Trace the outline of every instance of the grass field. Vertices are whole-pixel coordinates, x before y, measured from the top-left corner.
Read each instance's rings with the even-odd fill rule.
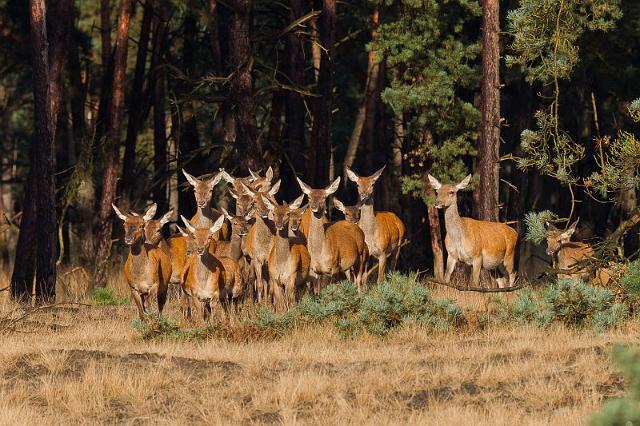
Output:
[[[447,333],[432,333],[417,325],[400,328],[384,338],[363,334],[351,339],[342,339],[331,325],[298,328],[278,339],[236,343],[220,340],[191,341],[143,340],[131,324],[136,315],[133,305],[115,306],[81,306],[38,313],[22,321],[16,331],[0,333],[0,424],[136,423],[193,424],[488,424],[494,425],[533,424],[584,424],[606,398],[623,394],[625,384],[608,359],[613,343],[636,342],[640,331],[637,319],[628,320],[623,326],[607,332],[578,331],[559,326],[541,329],[492,322],[483,327],[471,320],[467,326]],[[435,288],[434,297],[454,297],[471,319],[493,309],[492,296]],[[14,305],[5,300],[0,303],[0,316],[18,315]],[[180,319],[178,303],[170,300],[166,314]]]

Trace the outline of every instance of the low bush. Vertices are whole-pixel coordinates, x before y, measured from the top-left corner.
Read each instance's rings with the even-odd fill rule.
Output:
[[[500,316],[514,320],[520,324],[533,324],[543,326],[556,322],[579,328],[587,327],[597,331],[617,326],[628,316],[628,310],[625,304],[615,303],[613,293],[608,290],[591,286],[580,281],[564,280],[559,281],[541,290],[537,295],[530,289],[523,290],[512,304],[501,303],[499,311]]]
[[[120,305],[127,304],[130,300],[125,296],[116,296],[112,289],[106,288],[97,288],[94,292],[92,298],[94,304],[102,306],[115,305]]]
[[[622,274],[621,283],[628,301],[635,308],[640,308],[640,260],[637,260],[629,263],[627,270]]]
[[[636,425],[640,424],[640,348],[634,348],[622,346],[615,346],[613,353],[614,361],[617,367],[622,371],[627,387],[627,394],[623,397],[610,400],[605,403],[601,410],[592,416],[591,423],[593,426],[626,425]]]

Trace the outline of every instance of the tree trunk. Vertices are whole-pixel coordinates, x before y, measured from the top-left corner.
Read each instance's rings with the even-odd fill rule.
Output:
[[[334,84],[334,51],[336,20],[336,0],[323,0],[322,13],[320,17],[319,33],[321,45],[325,48],[322,52],[318,82],[318,98],[314,99],[313,121],[308,171],[311,183],[315,188],[323,187],[329,183],[329,176],[331,152],[332,100],[332,92]]]
[[[148,0],[143,7],[144,8],[140,32],[139,42],[129,104],[129,113],[125,145],[125,150],[123,162],[123,173],[121,186],[123,194],[127,200],[125,204],[129,204],[131,197],[137,195],[134,190],[136,158],[136,149],[137,135],[142,123],[144,115],[142,111],[143,87],[144,82],[148,47],[152,19],[154,11]]]
[[[427,205],[427,215],[429,226],[430,242],[433,255],[433,261],[434,277],[438,280],[444,280],[444,253],[439,214],[437,209],[432,205]],[[435,192],[427,180],[428,169],[423,176],[425,194],[431,199],[435,200]],[[422,133],[422,144],[427,147],[434,145],[433,136],[430,131],[425,129]]]
[[[399,215],[401,212],[401,197],[402,193],[401,188],[402,187],[401,180],[403,168],[403,153],[402,153],[404,138],[404,118],[402,112],[397,112],[394,117],[394,136],[391,145],[391,158],[389,170],[389,174],[390,190],[388,191],[389,197],[389,209]]]
[[[102,78],[100,98],[96,122],[96,129],[94,135],[94,145],[102,144],[105,133],[111,119],[110,115],[112,108],[111,103],[112,99],[113,67],[111,41],[111,9],[110,0],[100,0],[101,41]]]
[[[81,72],[81,68],[79,46],[80,41],[76,27],[78,12],[75,8],[72,9],[73,17],[70,25],[71,29],[69,38],[68,59],[69,87],[68,91],[71,109],[73,136],[76,145],[84,138],[85,132],[84,103],[84,93]]]
[[[379,19],[379,6],[375,5],[372,12],[371,27],[371,49],[368,55],[367,76],[365,84],[365,92],[362,103],[359,108],[355,124],[347,149],[344,161],[344,169],[352,167],[356,157],[360,140],[363,130],[366,124],[367,130],[365,134],[367,151],[366,156],[368,160],[366,166],[366,171],[362,174],[368,174],[374,171],[371,157],[375,155],[374,142],[376,137],[375,122],[376,107],[379,100],[379,75],[380,65],[377,59],[377,49],[376,38],[378,33]]]
[[[292,90],[286,92],[285,99],[285,113],[284,136],[285,151],[291,164],[286,163],[281,166],[280,175],[286,182],[295,182],[295,174],[303,172],[305,164],[304,158],[305,140],[305,109],[303,97],[300,93]],[[286,56],[287,74],[290,84],[296,87],[304,86],[304,75],[305,65],[303,41],[294,29],[287,34]],[[304,16],[304,9],[303,0],[290,0],[290,7],[289,24]],[[289,200],[297,194],[298,189],[291,185],[285,185],[286,196]]]
[[[478,202],[477,209],[480,220],[498,221],[499,217],[499,160],[500,126],[499,39],[499,0],[482,0],[483,15],[482,38],[482,52],[481,113],[482,117],[479,140],[477,163],[477,171],[480,176],[480,186],[476,189]]]
[[[229,37],[229,62],[232,74],[230,85],[230,97],[233,108],[237,131],[235,143],[235,151],[236,163],[239,167],[240,174],[246,174],[249,169],[255,170],[262,169],[264,164],[261,147],[257,137],[258,136],[253,91],[253,78],[252,74],[253,64],[250,35],[251,31],[251,0],[234,0],[228,2],[230,6]]]
[[[108,262],[111,250],[111,233],[112,229],[111,214],[111,204],[115,201],[118,170],[120,155],[120,134],[124,105],[125,77],[127,57],[128,37],[132,5],[132,0],[121,0],[119,11],[114,63],[112,107],[109,130],[105,150],[105,167],[103,172],[102,191],[98,214],[98,228],[96,234],[96,256],[95,287],[106,287]]]
[[[151,65],[151,80],[153,87],[153,93],[154,143],[154,176],[152,192],[154,201],[158,207],[158,211],[162,213],[168,209],[167,204],[167,183],[168,178],[167,155],[166,120],[166,108],[165,104],[166,92],[166,69],[163,65],[162,60],[166,38],[166,24],[157,19],[155,33],[155,39]]]

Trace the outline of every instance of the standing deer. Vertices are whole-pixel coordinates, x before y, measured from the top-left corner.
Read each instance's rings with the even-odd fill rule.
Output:
[[[345,215],[345,220],[351,223],[357,224],[360,220],[361,216],[361,206],[360,202],[359,202],[352,206],[346,206],[338,199],[334,197],[333,203],[336,208]]]
[[[391,269],[395,269],[399,256],[400,250],[405,238],[405,225],[395,213],[386,211],[374,212],[373,200],[374,186],[384,170],[384,166],[369,177],[359,176],[349,168],[346,168],[348,178],[357,185],[359,200],[361,207],[358,225],[364,232],[369,254],[378,260],[378,273],[377,282],[381,283],[385,277],[387,261],[390,255],[392,262]]]
[[[168,255],[171,263],[171,276],[168,284],[178,285],[182,284],[181,278],[186,259],[186,247],[185,238],[181,236],[173,236],[166,240],[164,239],[161,231],[164,225],[168,223],[173,214],[173,209],[171,209],[159,219],[153,219],[146,221],[144,230],[145,234],[145,243],[153,247],[158,247],[163,250],[166,255]]]
[[[358,291],[362,291],[368,253],[364,234],[358,226],[343,220],[332,224],[324,224],[324,217],[326,206],[326,198],[337,190],[340,180],[340,176],[332,183],[324,189],[313,189],[297,178],[302,191],[308,198],[308,209],[312,211],[307,244],[311,262],[310,269],[310,274],[317,286],[319,277],[326,275],[333,277],[343,271],[350,281],[356,284]]]
[[[281,205],[276,205],[265,197],[264,202],[270,211],[269,216],[274,226],[273,245],[268,259],[269,285],[272,292],[276,309],[280,310],[291,306],[295,303],[297,294],[303,287],[308,277],[310,265],[310,255],[305,245],[294,237],[290,237],[290,217],[292,212],[298,210],[305,196],[303,194],[288,206],[286,202]],[[284,299],[281,291],[284,286]]]
[[[124,241],[129,248],[129,253],[124,266],[124,273],[130,288],[132,296],[135,302],[142,320],[146,318],[149,297],[156,294],[159,314],[161,313],[166,302],[168,283],[171,276],[171,263],[167,254],[161,249],[145,242],[145,223],[153,218],[157,208],[156,203],[149,207],[143,216],[131,214],[125,215],[112,203],[115,213],[124,223],[125,236]]]
[[[245,185],[243,187],[243,191],[252,196],[254,203],[254,214],[255,222],[250,228],[245,240],[245,253],[250,259],[251,266],[255,275],[255,292],[260,303],[268,293],[267,285],[269,280],[264,276],[269,272],[264,270],[271,252],[272,234],[271,230],[272,224],[268,218],[269,210],[264,201],[265,197],[275,203],[274,195],[278,192],[280,185],[279,179],[270,190],[264,191],[259,191],[255,192]]]
[[[182,217],[188,232],[178,228],[183,235],[191,240],[194,251],[188,259],[184,274],[184,290],[188,297],[187,317],[191,320],[193,299],[197,299],[204,305],[204,320],[209,321],[214,305],[222,305],[224,314],[226,317],[229,300],[237,299],[242,293],[242,285],[240,273],[237,262],[228,258],[218,258],[211,253],[212,242],[214,235],[222,226],[225,217],[221,215],[211,227],[203,228],[195,228],[186,218]]]
[[[472,281],[474,288],[479,286],[481,268],[492,269],[503,265],[508,275],[509,286],[514,286],[516,275],[514,267],[515,251],[518,235],[514,229],[503,223],[476,220],[468,217],[460,217],[457,204],[457,192],[469,184],[472,175],[467,176],[458,185],[448,184],[441,184],[434,176],[428,175],[429,182],[436,191],[436,208],[445,209],[445,226],[446,230],[445,245],[448,255],[445,282],[449,283],[456,265],[459,261],[472,266]],[[504,279],[497,279],[499,288],[504,287]]]
[[[579,267],[578,263],[594,256],[594,251],[590,244],[570,241],[571,237],[575,232],[579,219],[565,230],[559,230],[552,224],[547,222],[547,254],[552,257],[552,268],[559,270],[567,270],[567,273],[558,273],[558,278],[584,278],[589,272],[585,265]]]
[[[196,214],[191,218],[191,222],[197,227],[209,227],[222,215],[218,210],[211,207],[211,200],[213,195],[214,187],[218,184],[222,177],[222,173],[217,173],[214,177],[208,180],[200,179],[194,177],[182,169],[184,175],[189,183],[193,187],[197,208]],[[222,228],[216,236],[216,240],[221,239],[228,240],[230,234],[228,225],[224,223]]]

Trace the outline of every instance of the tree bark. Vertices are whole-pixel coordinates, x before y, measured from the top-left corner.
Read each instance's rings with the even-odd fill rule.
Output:
[[[105,167],[103,172],[102,191],[98,214],[98,226],[96,234],[96,257],[95,286],[100,287],[106,286],[107,276],[107,264],[111,250],[111,233],[112,229],[111,214],[111,204],[115,201],[118,170],[120,159],[120,133],[124,108],[125,77],[127,57],[128,37],[132,5],[132,0],[121,0],[119,9],[118,24],[114,60],[113,91],[111,103],[112,107],[108,137],[105,148]]]
[[[334,84],[334,52],[336,20],[336,0],[323,0],[322,13],[320,17],[319,33],[321,45],[325,48],[322,52],[318,82],[318,97],[314,100],[312,133],[308,168],[309,180],[315,188],[323,187],[329,183],[329,177],[331,153],[332,101],[332,92]]]
[[[390,179],[389,179],[391,190],[388,191],[389,197],[389,209],[399,215],[401,212],[401,199],[402,191],[400,190],[402,186],[401,181],[403,166],[403,152],[402,154],[404,138],[404,118],[402,112],[397,112],[394,117],[394,136],[391,145],[391,158],[389,170]]]
[[[230,85],[230,97],[233,108],[236,125],[235,155],[240,174],[247,174],[249,169],[255,170],[262,169],[264,164],[262,155],[262,151],[258,138],[255,108],[253,93],[253,78],[252,74],[253,64],[250,35],[251,29],[251,0],[233,0],[228,2],[230,6],[229,37],[229,62],[232,74]]]
[[[281,166],[280,175],[287,182],[295,182],[295,174],[303,172],[305,164],[304,158],[305,138],[305,107],[302,95],[296,91],[290,90],[285,93],[284,150],[291,164],[286,163]],[[303,41],[294,29],[287,34],[286,55],[287,76],[291,85],[299,87],[304,86],[304,75],[305,63],[303,45]],[[304,5],[303,0],[290,0],[290,7],[289,24],[304,16]],[[297,193],[295,186],[285,186],[287,199],[294,197]]]
[[[482,35],[482,53],[481,112],[482,118],[478,144],[477,171],[480,176],[480,186],[476,189],[478,202],[477,209],[480,220],[498,221],[499,217],[499,155],[500,133],[500,93],[499,70],[500,59],[499,46],[499,0],[482,0],[483,18]]]
[[[129,199],[135,195],[134,186],[134,179],[135,175],[137,135],[142,123],[144,115],[142,105],[145,74],[148,46],[150,36],[151,24],[154,10],[147,0],[143,7],[143,15],[142,19],[135,67],[129,103],[129,113],[125,145],[125,150],[123,162],[122,188],[122,192],[127,200],[126,204],[129,204]]]
[[[362,103],[359,108],[356,120],[347,149],[344,161],[344,169],[352,167],[356,157],[362,133],[366,125],[367,130],[365,134],[367,151],[366,158],[367,156],[366,174],[373,172],[373,166],[371,158],[374,154],[374,142],[376,137],[375,124],[375,117],[377,104],[379,101],[379,79],[380,64],[377,60],[377,49],[376,38],[378,33],[379,19],[379,6],[375,5],[372,12],[371,21],[371,49],[368,55],[367,76],[365,84],[365,92]]]
[[[100,99],[96,121],[96,128],[94,138],[95,145],[101,144],[105,135],[106,130],[111,120],[110,114],[112,109],[111,103],[112,99],[113,67],[111,41],[111,9],[110,0],[100,0],[101,39],[102,78]]]
[[[427,215],[429,226],[430,241],[433,257],[433,261],[434,277],[438,280],[444,280],[444,253],[443,244],[440,221],[438,210],[432,205],[427,204]],[[428,169],[423,178],[425,194],[431,199],[435,200],[436,195],[427,178]],[[422,144],[426,146],[433,146],[433,136],[429,130],[422,131]]]
[[[76,24],[78,12],[75,8],[72,9],[73,17],[70,24],[71,32],[69,38],[68,59],[69,87],[68,91],[71,109],[73,138],[76,143],[82,140],[85,134],[84,103],[84,93],[81,72],[81,67],[79,47],[80,42],[76,28]]]
[[[167,162],[168,153],[167,149],[166,126],[166,106],[165,102],[166,94],[166,69],[163,65],[162,60],[166,38],[166,24],[157,19],[154,38],[155,38],[151,64],[151,79],[153,87],[153,108],[154,130],[153,134],[154,140],[154,180],[152,189],[154,202],[157,204],[159,212],[164,212],[168,209],[167,190],[168,171]]]

